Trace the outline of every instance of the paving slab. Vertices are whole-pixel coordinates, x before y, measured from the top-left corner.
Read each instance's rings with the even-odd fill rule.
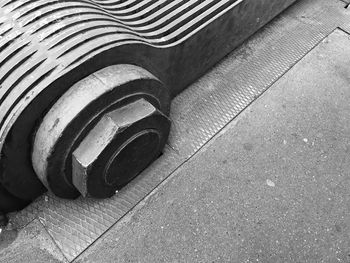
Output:
[[[284,13],[230,55],[206,75],[173,100],[171,117],[173,122],[172,131],[167,149],[163,156],[128,186],[111,199],[100,201],[88,199],[80,199],[73,201],[66,201],[50,195],[45,195],[21,212],[10,214],[10,221],[13,228],[23,247],[30,248],[32,244],[36,244],[33,249],[19,249],[13,232],[0,234],[1,243],[6,244],[7,256],[11,255],[11,248],[16,256],[17,260],[31,258],[33,262],[48,262],[47,258],[36,250],[50,251],[54,259],[62,257],[54,254],[61,253],[70,261],[75,258],[112,226],[116,227],[125,223],[117,223],[121,218],[130,219],[133,211],[125,217],[125,214],[154,189],[153,194],[158,191],[155,187],[170,175],[176,176],[182,174],[178,172],[172,173],[177,169],[185,162],[189,163],[194,154],[248,105],[267,89],[305,55],[336,28],[341,28],[350,33],[350,15],[344,7],[344,2],[337,0],[302,0]],[[40,230],[34,240],[47,240],[47,242],[33,242],[34,229],[31,224],[33,220],[40,225]],[[6,257],[0,253],[0,262],[8,262]],[[273,186],[277,184],[270,179],[266,183]],[[138,257],[131,257],[131,261],[138,261]],[[141,206],[148,205],[148,200],[140,204]],[[182,259],[187,263],[192,257]],[[56,245],[59,250],[50,250]],[[248,109],[244,114],[250,114]],[[143,261],[148,262],[146,257]],[[250,148],[249,143],[246,148]],[[22,254],[17,253],[22,250]]]
[[[24,228],[26,229],[13,229],[11,224],[4,228],[0,229],[0,262],[7,263],[24,263],[22,262],[31,263],[41,262],[52,263],[64,263],[68,262],[56,245],[39,220],[35,219]]]
[[[193,157],[182,166],[155,191],[106,233],[78,258],[75,262],[350,262],[350,103],[350,36],[338,28],[314,49]]]

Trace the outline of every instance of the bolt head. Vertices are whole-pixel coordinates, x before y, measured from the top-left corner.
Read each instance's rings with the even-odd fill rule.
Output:
[[[100,198],[105,198],[111,196],[135,177],[150,163],[159,156],[161,151],[164,146],[170,130],[170,121],[166,116],[150,103],[142,98],[136,101],[106,114],[101,119],[93,129],[89,133],[73,153],[72,158],[72,168],[73,184],[83,196],[90,196]]]

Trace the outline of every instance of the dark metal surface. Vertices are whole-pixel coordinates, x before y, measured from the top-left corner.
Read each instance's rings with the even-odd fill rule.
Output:
[[[0,147],[2,151],[1,162],[2,166],[1,182],[12,194],[18,197],[31,200],[40,195],[45,189],[34,173],[30,160],[31,146],[35,129],[39,124],[40,120],[58,98],[76,82],[100,69],[111,65],[123,63],[134,64],[144,68],[161,80],[170,91],[172,98],[239,44],[296,0],[243,0],[197,1],[193,0],[183,1],[132,1],[126,2],[112,1],[107,3],[103,1],[55,1],[3,0],[0,5],[0,64],[1,70],[0,77]]]
[[[156,193],[158,185],[167,183],[166,179],[171,175],[176,176],[174,172],[190,158],[192,157],[226,125],[317,45],[326,37],[337,28],[341,28],[350,32],[350,17],[342,2],[325,0],[302,0],[291,8],[267,27],[230,55],[228,61],[223,61],[209,73],[174,99],[170,116],[172,120],[172,127],[168,146],[161,157],[125,188],[112,198],[104,200],[84,199],[80,198],[74,201],[63,200],[51,195],[44,195],[23,211],[11,217],[13,225],[20,227],[24,225],[38,217],[68,260],[73,260],[112,226],[123,218],[128,219],[127,213],[136,205],[152,193]]]
[[[73,153],[73,183],[79,191],[84,197],[89,196],[97,198],[109,198],[133,179],[153,161],[158,157],[164,147],[169,134],[170,126],[170,119],[146,100],[141,99],[106,114],[84,139],[79,146]]]
[[[55,194],[60,197],[67,198],[75,198],[79,196],[79,192],[73,184],[72,179],[72,154],[85,139],[99,122],[101,118],[107,117],[108,113],[112,111],[125,106],[137,100],[142,98],[146,100],[157,109],[168,116],[170,105],[169,92],[160,81],[144,69],[131,65],[121,64],[108,67],[98,71],[80,81],[74,85],[63,95],[59,99],[51,108],[42,121],[36,133],[33,145],[33,152],[32,157],[34,170],[43,184]],[[89,138],[89,144],[91,151],[101,143],[99,137],[94,136]],[[139,112],[132,112],[137,116],[143,113],[141,108]],[[129,133],[123,137],[126,140],[130,139],[126,136],[133,136]],[[117,151],[117,149],[111,148],[109,152]],[[103,137],[110,136],[106,133]],[[145,123],[144,129],[148,128]],[[160,125],[154,128],[160,128]],[[159,132],[165,134],[161,130]]]
[[[24,200],[19,199],[12,195],[0,184],[0,211],[4,213],[10,212],[14,210],[18,210],[29,204],[29,202]]]
[[[0,227],[3,227],[7,225],[8,223],[8,219],[4,212],[0,212]]]

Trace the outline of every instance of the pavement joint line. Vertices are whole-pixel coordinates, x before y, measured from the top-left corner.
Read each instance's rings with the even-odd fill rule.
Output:
[[[337,28],[333,28],[331,31],[329,24],[327,25],[321,26],[318,28],[319,34],[317,37],[318,43],[312,41],[313,47],[306,52],[301,58],[297,61],[290,67],[281,75],[271,83],[257,96],[246,106],[242,109],[237,112],[239,112],[234,118],[228,117],[228,121],[226,120],[223,126],[219,125],[219,130],[215,132],[213,136],[209,133],[209,138],[206,137],[206,142],[198,148],[198,143],[196,147],[196,150],[189,155],[185,156],[181,156],[180,152],[176,152],[170,144],[168,148],[175,154],[181,158],[177,159],[180,163],[176,163],[169,171],[169,172],[160,183],[156,184],[156,186],[142,199],[138,202],[129,210],[125,213],[116,221],[101,235],[97,238],[93,240],[96,241],[103,235],[113,226],[116,224],[127,215],[132,212],[133,209],[140,204],[143,200],[147,200],[158,188],[160,186],[164,183],[169,182],[168,178],[172,177],[176,171],[198,154],[200,150],[213,142],[226,128],[230,125],[241,115],[245,112],[248,107],[265,93],[275,83],[284,75],[291,69],[303,58],[310,52],[332,32]],[[39,212],[39,216],[35,218],[39,218],[41,223],[45,225],[46,220],[50,220],[42,217]],[[305,24],[305,21],[300,21],[295,16],[299,23]],[[47,231],[48,227],[52,227],[52,225],[46,226],[45,228]],[[333,21],[331,24],[332,25],[337,23]],[[51,223],[55,226],[55,221]],[[322,36],[323,37],[320,41],[319,38]],[[43,209],[47,209],[46,205]],[[73,250],[78,251],[74,247]],[[290,15],[295,15],[295,12]],[[308,25],[309,27],[313,27],[309,24]],[[335,27],[340,25],[338,23]],[[54,240],[55,237],[51,235]],[[302,2],[307,2],[305,1],[299,1]],[[61,249],[59,250],[63,253]],[[89,246],[91,246],[92,242]]]
[[[46,227],[43,223],[40,218],[37,218],[38,223],[42,226],[45,231],[56,248],[60,253],[60,255],[64,258],[66,262],[69,262],[68,258],[66,256],[60,248],[57,243],[52,236]],[[37,219],[33,219],[32,221],[33,221]]]
[[[246,252],[247,258],[252,259],[250,256],[261,259],[260,256],[269,255],[269,251],[275,252],[277,255],[282,250],[285,253],[284,256],[289,256],[290,246],[289,239],[285,240],[283,238],[286,237],[283,231],[286,222],[289,219],[289,230],[292,237],[294,237],[294,248],[299,248],[298,246],[305,238],[310,241],[302,246],[310,244],[312,248],[313,239],[311,241],[307,237],[310,236],[310,229],[306,227],[311,226],[311,233],[314,229],[313,227],[314,223],[319,223],[319,227],[316,228],[315,234],[318,239],[320,236],[316,230],[322,231],[328,224],[331,226],[336,222],[341,226],[335,227],[334,231],[325,235],[329,237],[331,235],[332,239],[320,240],[322,243],[319,243],[317,245],[321,244],[320,247],[324,247],[326,241],[332,248],[338,249],[339,242],[334,242],[335,231],[341,232],[337,229],[343,228],[345,236],[347,232],[348,218],[340,217],[342,213],[338,213],[336,220],[327,223],[328,216],[330,214],[328,209],[334,209],[334,202],[329,200],[327,197],[334,199],[339,195],[333,191],[338,183],[344,184],[344,193],[342,192],[340,195],[345,198],[341,198],[340,211],[346,211],[350,208],[346,206],[346,201],[350,197],[343,180],[335,180],[333,185],[328,189],[330,182],[327,180],[339,176],[336,174],[341,173],[344,177],[348,174],[346,166],[338,171],[339,163],[335,161],[327,161],[330,165],[328,169],[320,165],[320,170],[314,169],[319,163],[315,161],[320,160],[318,154],[320,150],[329,149],[329,145],[337,145],[345,151],[342,154],[345,154],[348,152],[347,146],[345,150],[344,143],[349,142],[349,136],[345,133],[339,136],[347,139],[332,143],[332,136],[337,136],[338,131],[334,134],[332,132],[327,133],[329,128],[330,130],[337,130],[338,126],[334,126],[332,119],[333,114],[329,115],[330,109],[327,109],[321,114],[322,118],[314,119],[314,114],[319,112],[323,109],[323,100],[312,99],[318,92],[320,86],[325,92],[320,94],[327,102],[333,103],[335,115],[339,111],[345,113],[340,123],[347,125],[347,131],[349,129],[349,121],[346,121],[346,114],[349,110],[346,98],[338,89],[340,87],[343,92],[346,90],[348,91],[346,83],[346,76],[341,77],[343,80],[342,85],[334,85],[334,89],[329,89],[330,86],[333,86],[331,79],[328,84],[323,85],[322,81],[317,82],[311,89],[308,79],[312,84],[312,80],[323,79],[316,77],[312,77],[312,74],[305,74],[302,69],[307,65],[309,65],[305,72],[315,72],[313,70],[318,71],[318,74],[323,76],[326,80],[329,73],[329,76],[336,75],[331,71],[317,70],[317,63],[323,59],[326,65],[328,60],[332,65],[332,57],[329,57],[329,52],[335,51],[339,59],[341,56],[341,49],[338,48],[332,37],[333,41],[321,43],[319,50],[312,54],[309,58],[304,58],[305,60],[299,64],[298,70],[292,70],[285,78],[268,90],[268,94],[259,100],[237,124],[238,133],[235,131],[236,127],[230,127],[230,134],[222,136],[218,143],[213,144],[210,150],[200,152],[202,153],[201,158],[198,158],[185,167],[185,169],[180,172],[179,179],[169,183],[165,190],[161,189],[157,195],[147,202],[146,207],[136,212],[135,219],[130,219],[130,224],[125,223],[113,229],[108,236],[98,243],[98,245],[81,257],[83,263],[84,259],[96,258],[96,254],[101,255],[102,253],[96,253],[105,243],[108,247],[119,249],[114,254],[119,252],[124,255],[128,253],[129,256],[136,254],[135,259],[139,256],[139,259],[146,261],[147,256],[164,255],[164,258],[169,259],[168,254],[171,254],[174,259],[178,255],[169,253],[171,250],[184,249],[186,252],[191,252],[187,256],[197,256],[199,254],[200,257],[202,254],[210,254],[211,250],[206,247],[206,251],[203,250],[196,254],[197,251],[193,252],[193,248],[198,248],[197,236],[186,242],[185,249],[178,245],[179,242],[169,242],[170,247],[163,248],[164,251],[155,251],[161,242],[166,242],[168,237],[173,241],[181,240],[181,235],[187,230],[191,234],[192,226],[182,226],[179,237],[170,237],[169,234],[176,233],[179,223],[188,222],[173,216],[179,208],[189,206],[185,210],[187,213],[182,213],[187,220],[194,224],[194,227],[198,226],[202,232],[202,227],[207,230],[213,228],[211,224],[208,228],[208,221],[203,218],[208,218],[207,210],[200,223],[197,224],[198,216],[192,216],[192,208],[199,208],[203,205],[202,201],[209,203],[210,200],[215,199],[218,205],[212,208],[215,211],[215,208],[225,209],[226,206],[227,211],[233,211],[232,214],[218,214],[217,218],[212,219],[225,224],[226,219],[236,222],[238,221],[246,230],[251,230],[251,235],[244,235],[248,240],[256,237],[257,242],[250,243],[250,241],[242,242],[243,252]],[[251,188],[247,184],[245,190],[251,190],[250,194],[253,194],[253,197],[250,198],[248,193],[237,196],[248,199],[247,203],[243,203],[241,198],[233,198],[235,201],[230,200],[226,205],[220,205],[221,200],[237,192],[244,183],[246,175],[251,174],[250,179],[256,180],[256,184]],[[295,259],[301,257],[310,259],[310,250],[315,254],[314,257],[321,258],[323,253],[318,253],[320,251],[305,246],[306,248],[297,249],[290,262],[299,261]],[[217,170],[221,170],[221,183],[212,191],[221,197],[217,199],[211,195],[210,197],[203,194],[207,187],[215,184]],[[289,172],[285,172],[283,163],[276,171],[274,163],[279,163],[279,157],[286,156],[296,163],[290,165]],[[266,206],[265,197],[268,193],[275,192],[278,198],[274,207],[278,212],[275,215],[269,205]],[[225,195],[220,195],[220,188],[217,187],[225,185],[229,178],[236,178],[236,175],[241,179],[231,181],[232,188],[229,188],[231,191],[227,191]],[[327,210],[324,209],[323,203],[320,203],[316,195],[315,200],[309,195],[310,188],[316,190],[322,190],[317,192],[318,197],[326,196]],[[246,166],[255,165],[255,153],[265,154],[261,163],[245,174]],[[306,217],[310,217],[311,221],[304,217],[306,207],[312,210],[316,206],[317,212],[324,213],[323,221],[320,222],[319,218],[312,213],[311,214],[306,213]],[[311,142],[320,137],[317,135],[317,131],[325,133],[322,136],[325,139],[321,142],[320,140],[320,148],[314,148],[313,150],[309,147]],[[270,250],[269,241],[275,237],[280,238],[278,241],[283,241],[286,246],[281,248],[279,245],[273,246]],[[336,237],[337,240],[345,240],[343,248],[344,259],[348,258],[348,247],[346,241],[348,239],[341,236]],[[160,241],[149,250],[143,249],[142,244],[147,241]],[[314,178],[324,178],[317,182],[326,187],[330,195],[324,194],[324,189],[319,189]],[[242,209],[243,217],[234,220],[235,207]],[[262,246],[264,253],[248,253],[260,246],[257,246],[258,243],[263,245],[267,243],[267,246]],[[337,109],[337,97],[332,96],[339,96],[343,102],[342,106],[347,105],[345,112],[342,107]],[[254,228],[260,219],[262,224],[264,225],[263,232],[257,233],[260,231]],[[255,150],[248,150],[243,147],[244,142],[251,142]],[[221,164],[225,160],[234,169],[236,166],[239,171],[231,173],[234,171]],[[263,210],[268,212],[266,214],[256,212],[255,207],[261,197],[260,207],[259,211]],[[316,153],[315,159],[311,163],[307,163],[310,152]],[[271,187],[271,181],[264,180],[267,179],[276,179],[276,188],[273,189],[266,186]],[[278,204],[282,200],[287,202],[286,212]],[[236,158],[233,158],[244,154],[239,164],[233,163]],[[206,158],[212,157],[215,161],[212,168],[210,163],[207,163]],[[340,149],[331,147],[334,149],[334,153],[340,161],[339,156]],[[291,129],[295,128],[295,132],[299,133],[299,138],[293,137]],[[323,126],[323,118],[329,116],[328,125]],[[262,124],[266,131],[262,133],[256,130]],[[207,236],[198,237],[203,239],[199,244],[207,243]],[[162,226],[170,226],[167,230],[156,232]],[[259,169],[264,168],[265,163],[271,161],[265,172]],[[195,193],[192,192],[194,187],[201,185],[200,190]],[[239,229],[238,233],[244,233],[244,231],[238,227],[231,232],[237,234],[236,229]],[[266,189],[254,195],[255,188]],[[309,205],[320,204],[311,207],[305,206],[303,199],[306,203],[310,201]],[[252,208],[252,211],[244,213],[246,206]],[[270,235],[275,226],[277,228],[276,235]],[[234,254],[235,250],[229,248],[228,255]],[[267,199],[273,202],[277,200],[268,195]],[[264,106],[272,102],[272,106],[265,109]],[[299,162],[306,165],[298,169]],[[311,177],[307,169],[314,170]],[[178,186],[180,187],[180,194],[175,193]],[[291,120],[289,125],[285,125],[285,120]],[[262,260],[263,262],[275,262],[275,260]],[[124,243],[129,237],[131,241],[127,244]],[[284,144],[283,138],[288,140],[288,144]],[[250,130],[247,136],[244,133],[245,130]],[[117,237],[126,236],[126,238],[121,240]],[[306,115],[296,113],[305,111]],[[276,130],[279,135],[270,132]],[[164,204],[164,213],[160,211]],[[309,186],[310,188],[302,188],[303,185]],[[192,200],[197,204],[192,207]],[[258,236],[266,238],[261,241]],[[298,103],[302,99],[305,98],[300,105]],[[312,106],[309,106],[309,102],[314,102]],[[244,219],[249,218],[251,224]],[[132,249],[130,245],[137,243]],[[274,223],[281,223],[281,225],[276,226]],[[301,230],[308,230],[308,231],[302,231],[303,234],[300,236]],[[222,147],[226,150],[220,153]],[[302,151],[292,151],[296,148]],[[248,164],[242,160],[249,160]],[[203,172],[204,178],[199,175]],[[299,210],[293,210],[291,207],[294,207]],[[250,141],[250,134],[252,135],[252,141]],[[231,202],[232,206],[228,206],[227,204]],[[209,233],[216,235],[215,231]],[[237,260],[237,262],[243,262],[244,260]],[[234,239],[240,238],[236,236],[233,236]],[[191,243],[196,243],[192,248]],[[223,251],[227,246],[222,246]],[[151,251],[156,254],[146,253]],[[332,50],[324,47],[332,47]],[[144,251],[138,254],[138,250]],[[332,260],[325,260],[326,262],[331,262]],[[198,174],[196,173],[196,169],[199,169]],[[300,219],[294,217],[299,215]],[[187,189],[188,182],[191,182]],[[222,231],[226,238],[225,231]],[[292,184],[295,188],[290,188]],[[297,226],[302,225],[302,229]],[[225,219],[220,221],[223,216]],[[284,101],[284,95],[287,95]],[[261,109],[264,112],[260,114]],[[298,195],[304,193],[307,195]],[[227,228],[223,230],[232,230]],[[186,258],[185,252],[183,258]],[[288,260],[279,260],[287,262]],[[317,263],[322,260],[316,260]],[[331,90],[330,94],[327,90]],[[304,153],[303,157],[300,153]],[[183,190],[181,186],[185,186]],[[310,61],[313,61],[310,66]],[[323,174],[324,177],[318,174]],[[208,178],[213,178],[209,181]],[[327,55],[324,57],[320,55]],[[294,75],[296,82],[294,82]],[[284,111],[282,109],[289,109]],[[205,182],[204,186],[201,184]],[[340,224],[343,222],[345,225]],[[259,120],[261,116],[261,122]],[[271,153],[271,155],[265,153]],[[207,172],[205,170],[211,170]]]
[[[175,175],[178,170],[187,163],[193,158],[199,154],[200,150],[209,145],[216,139],[218,134],[227,127],[243,112],[253,103],[265,93],[275,83],[281,78],[292,68],[301,60],[323,41],[330,33],[326,35],[318,42],[306,53],[300,58],[288,69],[282,74],[274,81],[267,88],[245,107],[232,119],[227,123],[219,130],[208,140],[191,155],[187,158],[181,163],[161,182],[143,199],[137,203],[125,214],[117,221],[112,225],[101,235],[96,239],[77,256],[77,257],[85,251],[99,239],[108,232],[111,228],[117,224],[135,210],[136,207],[139,207],[158,191],[161,186],[169,182]],[[173,147],[169,147],[173,150]],[[335,27],[332,32],[336,29]],[[179,154],[176,152],[175,150],[176,154]]]
[[[216,139],[218,135],[232,123],[245,111],[256,101],[262,97],[272,86],[282,78],[306,56],[311,52],[321,43],[331,34],[337,29],[336,27],[333,31],[324,37],[306,53],[299,59],[288,69],[283,73],[274,81],[262,92],[256,96],[254,96],[254,99],[246,106],[235,116],[228,122],[219,130],[215,132],[215,134],[211,137],[199,148],[181,164],[180,165],[177,169],[182,167],[181,166],[184,164],[189,161],[199,153],[207,144]]]
[[[206,149],[215,142],[214,141],[226,132],[233,124],[237,122],[240,117],[244,114],[250,106],[268,92],[272,86],[273,86],[282,78],[304,58],[310,53],[331,34],[337,30],[335,27],[330,33],[325,36],[318,42],[306,53],[289,68],[274,81],[264,91],[254,98],[250,103],[225,125],[219,130],[208,140],[190,156],[181,163],[162,181],[150,192],[141,200],[119,219],[112,225],[101,235],[96,239],[77,256],[72,262],[75,262],[76,259],[93,245],[101,238],[106,235],[109,230],[117,225],[122,223],[125,219],[125,218],[129,217],[144,206],[150,198],[156,194],[161,188],[175,177],[177,172],[185,165],[199,155],[201,151]],[[177,155],[178,153],[171,145],[167,144]]]
[[[350,29],[349,31],[340,26],[341,27],[336,28],[338,29],[349,35],[350,35]]]

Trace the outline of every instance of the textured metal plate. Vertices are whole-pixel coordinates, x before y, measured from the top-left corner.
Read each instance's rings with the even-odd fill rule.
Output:
[[[222,128],[257,97],[269,87],[306,54],[337,27],[349,27],[350,15],[345,13],[342,4],[336,1],[314,1],[301,1],[266,29],[265,35],[269,35],[269,39],[264,42],[264,51],[258,52],[247,57],[245,61],[233,68],[228,68],[224,62],[214,70],[217,74],[230,74],[226,81],[211,84],[212,89],[208,91],[208,85],[202,85],[210,76],[196,83],[191,89],[187,89],[173,101],[172,108],[177,114],[173,116],[174,126],[170,145],[183,156],[187,158],[191,156]],[[185,136],[179,136],[184,131],[188,131]],[[251,49],[251,45],[245,49]]]
[[[350,30],[350,12],[344,8],[344,2],[336,0],[301,0],[267,27],[230,55],[235,58],[235,62],[228,65],[223,61],[209,73],[176,98],[173,102],[171,116],[173,123],[169,144],[163,156],[132,183],[111,199],[102,201],[79,199],[75,201],[60,200],[50,195],[44,196],[38,200],[25,210],[12,217],[12,222],[18,226],[26,224],[33,219],[38,217],[68,260],[72,260],[83,251],[161,183],[166,178],[194,154],[217,133],[311,50],[330,33],[339,27],[346,31]],[[226,76],[221,79],[216,76]]]

